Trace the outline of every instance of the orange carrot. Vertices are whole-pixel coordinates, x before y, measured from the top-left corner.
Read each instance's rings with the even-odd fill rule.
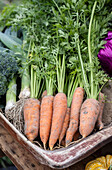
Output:
[[[70,108],[67,108],[67,110],[64,121],[63,126],[61,133],[59,137],[59,144],[60,146],[61,142],[65,135],[69,124],[70,114]]]
[[[74,135],[78,128],[79,120],[79,115],[81,106],[83,101],[84,93],[84,89],[80,87],[76,88],[76,89],[74,93],[71,106],[70,121],[69,126],[67,130],[66,137],[66,147],[72,140]]]
[[[65,116],[67,109],[67,98],[65,94],[60,92],[61,93],[59,93],[54,97],[53,110],[53,114],[52,123],[50,136],[49,143],[50,150],[52,150],[54,145],[57,141],[59,138],[59,136],[61,132]]]
[[[100,92],[99,95],[99,100],[98,98],[100,105],[100,111],[98,117],[97,124],[96,125],[99,129],[99,130],[103,129],[104,126],[102,120],[102,116],[105,102],[104,95],[104,94]]]
[[[47,90],[45,90],[42,94],[42,98],[45,96],[47,96]]]
[[[40,136],[42,143],[43,141],[44,149],[45,147],[45,146],[49,137],[51,125],[52,116],[53,112],[53,104],[54,96],[48,95],[50,96],[44,96],[42,100],[40,114]]]
[[[73,141],[77,141],[79,139],[80,135],[79,131],[78,131],[74,134],[73,139]],[[65,147],[66,142],[65,144],[65,138],[62,139],[60,144]]]
[[[80,125],[79,129],[80,133],[83,137],[83,138],[87,136],[93,131],[95,124],[97,120],[100,109],[100,106],[99,101],[98,101],[95,99],[86,99],[82,105],[80,115]]]
[[[77,141],[80,135],[79,131],[78,131],[74,134],[73,139],[75,141]]]
[[[31,98],[30,98],[26,100],[24,106],[24,113],[25,129],[25,134],[30,141],[32,141],[38,136],[39,122],[39,116],[40,104],[39,100]]]

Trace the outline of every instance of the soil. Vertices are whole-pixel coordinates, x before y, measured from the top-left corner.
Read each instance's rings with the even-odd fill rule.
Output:
[[[110,125],[108,124],[112,123],[112,82],[110,79],[109,81],[104,87],[102,90],[103,94],[104,93],[106,101],[105,104],[103,114],[103,122],[105,126]]]

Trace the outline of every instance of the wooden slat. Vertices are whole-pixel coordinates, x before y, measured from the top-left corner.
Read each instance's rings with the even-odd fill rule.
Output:
[[[10,135],[6,129],[1,125],[0,126],[0,145],[1,143],[0,147],[1,149],[11,160],[19,170],[42,170],[47,169],[45,170],[50,170],[51,168],[41,165],[30,152],[24,149],[24,147],[17,142],[12,135]]]

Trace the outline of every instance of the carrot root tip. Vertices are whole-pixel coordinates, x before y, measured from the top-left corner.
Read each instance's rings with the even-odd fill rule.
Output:
[[[104,127],[102,124],[99,128],[99,130],[102,130]]]
[[[44,148],[46,151],[46,143],[43,143]]]
[[[52,145],[50,148],[51,152],[53,149]]]
[[[84,138],[87,136],[85,135],[81,136]]]

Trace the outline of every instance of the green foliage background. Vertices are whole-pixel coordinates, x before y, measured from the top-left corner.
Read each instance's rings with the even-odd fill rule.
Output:
[[[5,156],[1,158],[0,159],[0,167],[7,168],[9,166],[13,165],[13,164],[10,159],[6,156]],[[7,5],[11,4],[12,3],[18,3],[22,0],[12,0],[14,1],[8,0],[0,0],[0,12],[1,12],[3,8]]]

